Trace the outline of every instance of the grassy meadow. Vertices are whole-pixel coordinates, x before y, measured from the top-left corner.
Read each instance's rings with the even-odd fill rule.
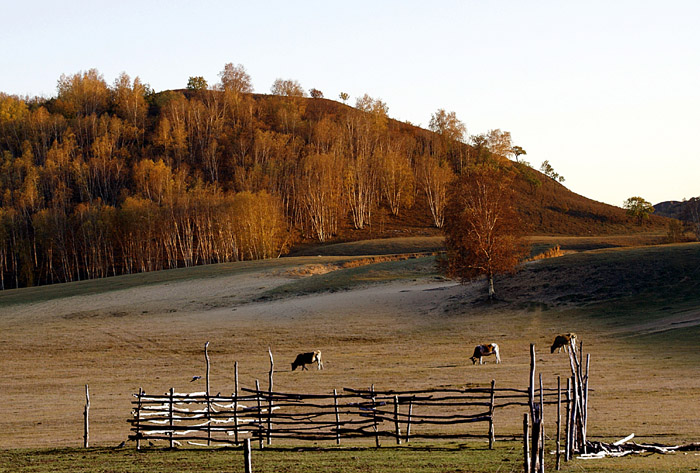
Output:
[[[131,396],[139,387],[157,394],[173,387],[180,392],[203,389],[191,376],[202,374],[204,341],[210,341],[213,391],[231,392],[233,361],[239,361],[242,386],[254,386],[254,379],[266,380],[268,366],[267,347],[272,347],[276,362],[275,387],[282,391],[329,393],[335,388],[376,386],[380,389],[485,386],[494,378],[498,386],[523,388],[527,385],[530,343],[536,344],[538,368],[549,388],[569,372],[567,357],[548,353],[554,334],[575,331],[592,357],[589,438],[611,440],[634,433],[639,441],[667,443],[699,442],[700,351],[700,243],[638,247],[606,238],[583,241],[542,237],[537,241],[544,246],[557,244],[571,252],[561,257],[526,263],[518,273],[496,279],[497,302],[485,302],[483,281],[461,286],[437,274],[434,256],[367,258],[401,246],[403,253],[433,252],[440,242],[381,241],[357,243],[355,254],[308,256],[190,268],[52,286],[0,292],[0,357],[6,381],[3,391],[4,415],[0,421],[0,471],[242,471],[242,454],[235,449],[147,448],[138,453],[129,442],[125,448],[112,448],[127,438]],[[520,471],[520,442],[504,440],[491,452],[484,442],[442,442],[376,449],[309,442],[254,452],[255,471]],[[692,471],[700,465],[697,454],[631,456],[624,458],[570,462],[562,471]],[[324,371],[291,372],[288,364],[298,352],[321,348],[325,365]],[[468,359],[475,344],[493,341],[501,346],[503,363],[473,366]],[[515,438],[522,430],[521,410],[497,412],[496,433],[500,438]],[[91,449],[80,449],[85,383],[91,388]],[[352,254],[350,242],[343,249]]]
[[[450,472],[477,473],[497,472],[504,473],[523,471],[521,447],[520,442],[504,442],[492,451],[482,445],[464,444],[448,444],[437,446],[418,445],[409,447],[353,448],[323,448],[277,447],[252,451],[252,471],[288,473],[315,471],[330,473]],[[244,472],[243,455],[240,449],[188,450],[146,449],[139,451],[129,448],[116,449],[104,448],[79,449],[65,448],[48,450],[0,450],[0,472],[39,472],[72,473],[78,471],[85,473],[111,472],[142,473],[157,471],[177,471],[183,473]],[[684,455],[658,455],[634,456],[612,459],[562,462],[562,472],[637,473],[657,472],[674,473],[698,471],[698,456],[689,453]],[[546,460],[546,471],[554,471],[555,463],[550,455]]]

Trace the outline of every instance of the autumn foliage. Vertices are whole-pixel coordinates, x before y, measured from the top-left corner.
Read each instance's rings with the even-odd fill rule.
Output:
[[[525,254],[526,249],[521,239],[523,233],[520,218],[514,206],[514,193],[512,189],[513,174],[499,167],[488,165],[479,165],[470,168],[460,177],[450,191],[450,196],[446,209],[444,232],[447,250],[446,261],[448,274],[464,281],[485,275],[489,284],[489,298],[494,296],[494,275],[513,272]]]
[[[465,169],[477,163],[502,162],[509,166],[510,135],[497,129],[466,144],[465,128],[452,112],[438,111],[430,122],[433,132],[389,119],[387,103],[367,95],[358,98],[354,107],[322,98],[320,91],[310,91],[311,99],[297,81],[276,79],[270,95],[252,94],[251,80],[244,67],[229,62],[219,76],[222,82],[211,87],[194,75],[187,90],[155,92],[141,80],[122,74],[110,85],[96,69],[60,77],[55,98],[21,98],[0,93],[0,288],[9,288],[211,263],[273,257],[284,254],[295,240],[324,242],[351,234],[361,236],[387,225],[438,230],[445,222],[449,187]],[[541,227],[556,232],[559,222],[579,222],[577,199],[560,199],[564,187],[553,188],[539,172],[520,164],[513,185],[517,190],[519,211],[530,220],[541,219]],[[616,225],[626,223],[612,207],[603,219]],[[543,220],[543,209],[555,209]],[[598,219],[595,205],[589,214]],[[569,221],[560,217],[571,212]]]

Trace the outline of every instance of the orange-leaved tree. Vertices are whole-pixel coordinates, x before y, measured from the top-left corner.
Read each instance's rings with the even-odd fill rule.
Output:
[[[458,178],[451,189],[445,213],[445,223],[443,229],[446,236],[447,257],[445,262],[448,275],[459,278],[463,282],[485,275],[487,279],[489,299],[493,299],[495,295],[494,284],[494,275],[513,272],[527,250],[522,242],[522,225],[514,206],[514,196],[512,185],[513,175],[503,169],[487,165],[479,165],[470,168]]]

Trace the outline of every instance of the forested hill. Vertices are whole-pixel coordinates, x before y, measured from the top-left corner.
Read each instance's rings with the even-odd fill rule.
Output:
[[[124,74],[109,86],[96,70],[59,78],[57,96],[47,99],[24,99],[0,93],[0,286],[7,288],[234,260],[277,257],[299,241],[318,241],[439,232],[449,185],[466,166],[487,161],[510,167],[518,174],[519,208],[535,233],[594,233],[629,230],[633,226],[622,210],[577,196],[531,167],[506,160],[513,147],[508,133],[497,130],[473,138],[467,146],[460,121],[440,109],[433,117],[430,131],[390,119],[384,102],[364,95],[352,106],[325,99],[314,89],[309,99],[294,81],[279,81],[273,95],[250,94],[250,88],[225,82],[214,91],[192,84],[191,90],[155,92]]]

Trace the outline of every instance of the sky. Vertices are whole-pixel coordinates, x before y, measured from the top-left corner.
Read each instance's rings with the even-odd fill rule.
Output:
[[[251,76],[256,93],[268,93],[275,78],[298,80],[305,89],[319,88],[327,98],[336,99],[341,91],[350,94],[350,104],[366,93],[387,103],[390,117],[425,127],[438,109],[455,112],[471,136],[497,128],[511,132],[513,143],[527,150],[525,158],[537,169],[545,159],[566,179],[564,185],[580,195],[621,207],[630,196],[640,196],[652,203],[700,196],[700,147],[694,141],[700,130],[700,1],[662,0],[562,0],[362,1],[155,1],[1,0],[4,20],[0,33],[0,92],[19,95],[54,97],[59,76],[97,68],[111,84],[121,72],[140,78],[157,91],[185,87],[189,76],[203,76],[212,86],[226,63],[243,64]]]

